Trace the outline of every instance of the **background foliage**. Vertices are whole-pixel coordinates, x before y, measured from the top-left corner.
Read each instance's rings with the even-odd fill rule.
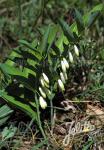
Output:
[[[70,67],[67,73],[69,78],[65,86],[66,91],[61,93],[64,97],[72,97],[67,91],[69,84],[72,85],[74,82],[81,85],[85,85],[85,90],[77,91],[74,96],[81,101],[83,99],[89,96],[94,96],[94,99],[97,100],[103,101],[104,77],[103,70],[104,72],[104,49],[103,45],[104,39],[104,30],[103,23],[104,18],[103,14],[104,10],[104,4],[98,1],[99,0],[93,1],[94,0],[88,1],[76,0],[72,1],[54,0],[46,1],[48,0],[34,0],[26,1],[22,0],[10,1],[2,0],[0,3],[0,51],[1,55],[0,62],[0,69],[1,73],[0,76],[1,80],[0,89],[0,94],[1,100],[6,101],[10,108],[6,105],[0,105],[1,125],[5,123],[13,111],[18,108],[27,114],[38,126],[46,142],[47,141],[46,136],[43,129],[42,123],[44,123],[43,111],[39,107],[39,97],[40,95],[38,89],[40,85],[40,79],[43,72],[47,74],[50,81],[49,88],[51,92],[51,96],[48,96],[46,100],[48,104],[49,114],[50,112],[51,127],[53,123],[53,105],[56,98],[55,96],[61,91],[58,88],[57,81],[60,77],[61,65],[60,63],[63,57],[65,57],[70,65]],[[80,57],[76,57],[73,46],[77,45],[80,53]],[[68,55],[69,50],[72,54],[75,62],[71,65]],[[3,137],[4,141],[0,141],[5,143],[5,139],[6,135],[4,133],[8,133],[8,129],[4,127]],[[14,136],[16,130],[13,126],[13,133],[10,137]],[[8,109],[3,109],[6,107]]]

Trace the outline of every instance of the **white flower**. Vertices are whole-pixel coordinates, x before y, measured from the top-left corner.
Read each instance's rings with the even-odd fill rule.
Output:
[[[49,88],[49,84],[47,82],[46,83],[44,79],[44,83],[45,87]]]
[[[65,90],[63,82],[60,80],[62,79],[58,79],[58,84],[60,89],[63,91]]]
[[[75,44],[74,46],[74,50],[76,55],[79,56],[79,51],[77,46]]]
[[[49,84],[49,80],[45,73],[42,73],[43,77],[45,81],[45,82]]]
[[[44,86],[45,88],[45,84],[43,79],[41,77],[40,82],[43,88]]]
[[[66,72],[66,67],[63,60],[62,62],[61,60],[61,65],[63,72]]]
[[[68,79],[67,74],[68,73],[64,72],[63,73],[65,80],[67,80]]]
[[[46,102],[43,98],[43,97],[40,96],[39,98],[39,102],[42,109],[45,109],[47,107],[47,103]]]
[[[41,94],[44,98],[46,98],[46,94],[45,93],[41,87],[39,87],[39,90]]]
[[[73,57],[71,52],[69,52],[69,59],[71,63],[75,62],[73,61]]]
[[[69,66],[68,61],[64,58],[63,57],[63,61],[67,69],[69,68]]]
[[[63,83],[65,83],[65,77],[63,73],[61,71],[60,76],[60,77]]]

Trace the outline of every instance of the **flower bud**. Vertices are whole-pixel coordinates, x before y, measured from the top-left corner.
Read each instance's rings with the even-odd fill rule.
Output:
[[[40,82],[43,88],[44,86],[45,88],[45,83],[43,79],[41,77]]]
[[[62,62],[61,60],[61,65],[63,72],[66,72],[66,67],[63,60]]]
[[[44,98],[46,98],[46,94],[45,93],[41,87],[39,87],[39,90],[41,94]]]
[[[65,90],[63,82],[59,79],[58,80],[58,84],[60,89],[63,91]]]
[[[43,97],[40,96],[39,98],[39,102],[42,109],[45,109],[47,107],[47,103],[46,102],[43,98]]]
[[[69,59],[71,63],[75,62],[73,61],[73,57],[71,52],[69,52]]]
[[[68,73],[64,72],[63,73],[65,80],[67,80],[68,79],[67,74]]]
[[[61,71],[60,76],[60,77],[63,83],[65,83],[65,77],[63,73]]]
[[[75,44],[74,46],[74,50],[76,55],[79,56],[79,51],[77,46]]]
[[[63,57],[63,61],[67,69],[69,68],[69,66],[68,61],[64,58]]]
[[[45,81],[45,82],[49,84],[49,80],[45,73],[42,74]]]
[[[44,79],[44,83],[45,87],[49,88],[49,84],[47,82],[46,83]]]
[[[51,95],[51,91],[48,89],[46,89],[46,93],[48,97],[49,96]]]

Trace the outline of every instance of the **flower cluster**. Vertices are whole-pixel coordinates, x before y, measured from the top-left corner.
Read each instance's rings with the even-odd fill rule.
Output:
[[[45,109],[47,106],[47,102],[45,101],[46,97],[51,95],[51,91],[49,89],[49,80],[46,74],[44,73],[42,73],[42,75],[40,79],[41,88],[40,86],[39,89],[40,94],[39,101],[39,102],[42,109]],[[58,85],[61,91],[64,91],[65,89],[65,87],[64,86],[68,78],[67,75],[67,71],[69,68],[69,64],[67,60],[65,59],[67,58],[63,58],[61,61],[61,69],[62,71],[60,73],[60,78],[58,80]],[[74,61],[73,56],[71,52],[69,52],[69,60],[72,64]],[[74,49],[76,56],[79,56],[79,51],[76,45],[74,45]]]
[[[69,65],[68,61],[64,58],[61,60],[61,64],[62,72],[60,72],[60,79],[58,79],[58,84],[60,89],[63,91],[65,90],[64,85],[65,84],[67,79],[68,79],[67,74],[67,70],[69,69]],[[71,52],[69,52],[69,60],[72,64],[74,61],[73,56]],[[76,45],[74,45],[74,49],[76,56],[79,56],[79,51]]]
[[[51,94],[51,91],[49,89],[49,80],[46,74],[44,73],[43,72],[40,80],[41,86],[40,88],[39,86],[39,91],[41,95],[39,98],[39,102],[42,109],[45,109],[47,106],[47,102],[46,104],[45,98]]]

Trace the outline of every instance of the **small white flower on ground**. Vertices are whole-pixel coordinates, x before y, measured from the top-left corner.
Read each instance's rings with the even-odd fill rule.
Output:
[[[69,64],[67,60],[64,58],[63,57],[63,61],[67,69],[69,68]]]
[[[45,82],[49,84],[49,80],[46,74],[44,73],[42,73],[43,77],[45,81]]]
[[[75,44],[74,46],[74,50],[76,55],[79,56],[79,50],[77,46]]]
[[[39,102],[42,109],[45,109],[47,107],[47,103],[46,102],[43,98],[43,97],[40,96],[39,98]]]
[[[74,62],[73,57],[71,52],[69,52],[69,59],[72,64]]]
[[[39,90],[41,94],[44,98],[46,98],[46,94],[45,93],[41,87],[39,87]]]
[[[63,60],[62,62],[61,60],[61,65],[63,72],[66,72],[66,67]]]
[[[65,78],[63,73],[61,71],[60,76],[60,77],[63,83],[65,83]]]
[[[62,79],[58,79],[58,84],[60,89],[63,91],[65,90],[63,82],[60,80]]]

